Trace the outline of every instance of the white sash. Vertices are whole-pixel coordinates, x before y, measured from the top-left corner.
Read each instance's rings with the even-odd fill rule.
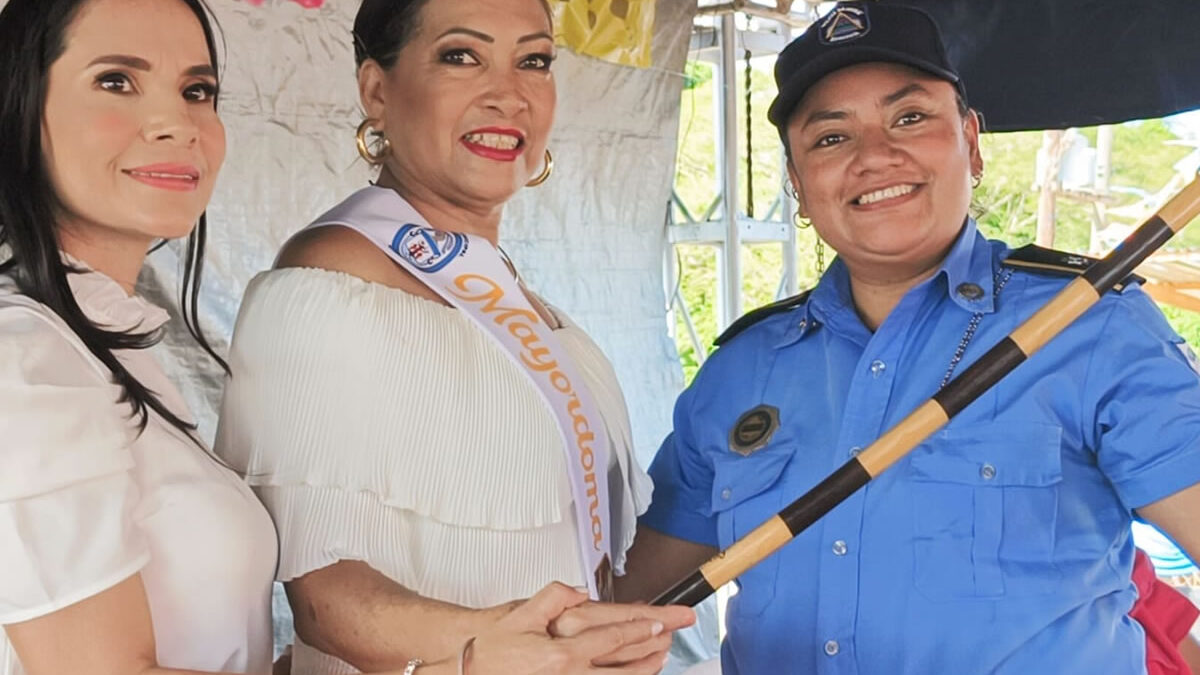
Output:
[[[607,476],[609,443],[604,423],[585,382],[552,331],[535,311],[491,243],[479,236],[435,230],[411,205],[393,190],[371,186],[360,190],[317,219],[307,229],[339,224],[359,232],[450,304],[471,318],[531,380],[556,420],[562,437],[574,503],[579,547],[591,598],[611,600],[611,534]]]

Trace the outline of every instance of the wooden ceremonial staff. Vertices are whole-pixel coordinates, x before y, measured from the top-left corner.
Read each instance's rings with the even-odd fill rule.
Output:
[[[918,408],[823,481],[654,600],[653,605],[696,604],[773,553],[920,444],[1081,315],[1196,216],[1200,213],[1200,176],[1181,191],[1104,258],[1094,263],[1042,308]]]

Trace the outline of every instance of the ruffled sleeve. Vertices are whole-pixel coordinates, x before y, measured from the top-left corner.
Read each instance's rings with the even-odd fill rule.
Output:
[[[486,587],[497,585],[473,568],[486,562],[525,575],[506,598],[522,597],[553,578],[577,585],[582,582],[562,441],[554,420],[526,376],[459,311],[341,273],[287,268],[259,275],[247,288],[229,357],[234,375],[226,389],[216,443],[216,452],[244,474],[273,516],[280,539],[279,579],[288,580],[343,559],[365,560],[399,582],[434,597],[468,604],[500,601]],[[627,414],[609,364],[580,330],[564,329],[564,344],[593,386],[616,452],[609,471],[619,543],[631,541],[635,517],[648,503],[649,487],[630,451]],[[463,589],[471,578],[480,578],[477,590]],[[623,564],[623,545],[613,564]]]
[[[18,622],[45,615],[107,589],[141,569],[149,559],[149,548],[133,516],[139,493],[130,472],[133,462],[129,449],[137,428],[127,419],[127,407],[118,403],[121,392],[67,331],[39,309],[0,300],[0,504],[0,624]]]

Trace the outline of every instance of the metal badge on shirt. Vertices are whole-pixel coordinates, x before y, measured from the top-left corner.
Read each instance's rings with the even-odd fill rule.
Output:
[[[740,416],[731,431],[729,437],[729,446],[731,451],[743,456],[748,456],[765,446],[780,424],[778,407],[763,404],[755,407]]]

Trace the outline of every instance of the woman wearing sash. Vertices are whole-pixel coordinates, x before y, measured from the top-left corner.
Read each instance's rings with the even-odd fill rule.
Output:
[[[559,582],[603,595],[610,568],[620,569],[638,515],[647,505],[651,486],[632,458],[627,412],[612,369],[594,343],[564,316],[527,290],[495,249],[503,205],[532,178],[551,169],[546,144],[554,116],[553,39],[548,6],[541,0],[365,0],[354,26],[360,95],[367,119],[359,130],[359,151],[380,170],[378,182],[352,195],[286,244],[273,269],[251,282],[237,323],[217,445],[219,454],[244,472],[275,520],[282,544],[277,578],[286,583],[298,630],[292,671],[298,675],[392,668],[452,653],[546,583]],[[565,614],[548,632],[567,636],[587,626],[647,616],[666,629],[659,635],[611,654],[567,665],[534,653],[509,671],[573,672],[594,666],[639,672],[661,669],[671,630],[691,621],[691,610],[589,604]]]
[[[199,0],[7,0],[0,13],[0,191],[0,675],[156,675],[223,672],[265,675],[271,671],[272,642],[270,596],[277,547],[270,518],[240,477],[212,457],[198,439],[185,401],[158,365],[152,349],[169,314],[134,294],[135,281],[153,241],[194,235],[182,293],[198,281],[203,259],[204,212],[225,153],[224,132],[216,110],[219,71],[207,11]],[[506,666],[547,650],[546,624],[583,598],[570,589],[550,587],[480,636],[472,650],[479,658],[472,674],[522,672]],[[553,646],[569,653],[601,653],[653,634],[653,620],[596,629]],[[457,656],[423,668],[430,675],[458,673]]]

